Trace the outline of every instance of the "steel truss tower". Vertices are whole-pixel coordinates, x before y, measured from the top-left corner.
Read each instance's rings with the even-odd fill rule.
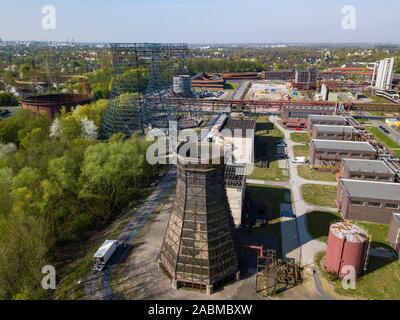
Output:
[[[176,120],[179,115],[179,106],[173,105],[173,100],[172,86],[173,76],[180,74],[187,73],[185,66],[185,60],[188,54],[188,46],[184,44],[113,44],[109,47],[115,74],[113,81],[103,127],[103,133],[106,138],[115,133],[122,132],[129,136],[133,133],[142,133],[145,127],[167,128],[169,121]]]
[[[198,159],[198,155],[188,154],[180,148],[178,152],[178,167],[175,207],[169,222],[160,254],[159,266],[170,277],[173,287],[177,289],[183,287],[197,289],[211,294],[215,286],[222,283],[226,279],[239,277],[238,262],[233,237],[233,224],[224,184],[224,176],[225,168],[222,149],[213,144],[200,144],[195,150],[206,147],[216,152],[202,163],[186,163],[188,159]],[[218,157],[218,164],[214,164]]]

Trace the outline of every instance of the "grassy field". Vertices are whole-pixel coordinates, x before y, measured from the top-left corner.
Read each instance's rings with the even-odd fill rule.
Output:
[[[291,133],[291,139],[293,142],[300,143],[308,143],[312,140],[311,139],[308,133]]]
[[[278,162],[275,161],[270,163],[270,167],[268,168],[259,168],[255,167],[253,172],[249,177],[248,175],[248,179],[262,180],[269,181],[285,181],[290,180],[288,176],[283,174],[283,170],[279,167]]]
[[[392,102],[382,97],[376,96],[372,94],[364,92],[363,95],[373,100],[374,103],[390,103]]]
[[[309,146],[307,145],[297,145],[293,147],[294,152],[294,156],[297,157],[305,157],[309,156]]]
[[[238,82],[227,82],[225,85],[225,90],[229,90],[233,91],[237,89],[240,85],[240,83]]]
[[[338,220],[341,220],[341,216],[340,213],[325,212],[319,211],[314,211],[307,214],[307,224],[308,230],[311,236],[316,239],[320,241],[327,242],[327,240],[331,223]]]
[[[316,170],[312,170],[312,166],[310,165],[300,165],[297,170],[300,177],[304,178],[302,179],[321,181],[332,182],[336,182],[336,175],[333,173],[325,172],[321,172]]]
[[[318,267],[323,275],[333,286],[337,293],[354,298],[379,300],[384,299],[400,299],[400,261],[381,257],[370,256],[368,267],[366,274],[357,280],[356,286],[356,290],[344,290],[341,286],[341,281],[333,279],[322,267],[318,262]],[[309,231],[312,236],[318,240],[326,242],[331,222],[340,219],[339,213],[317,212],[312,212],[307,215],[307,222]],[[358,224],[364,227],[372,237],[372,247],[383,247],[388,248],[387,237],[388,229],[388,225],[369,223],[362,223],[358,222]],[[326,253],[323,252],[316,255],[316,261],[320,261]]]
[[[269,168],[254,168],[253,173],[249,177],[249,179],[263,180],[280,181],[285,181],[290,180],[288,176],[284,175],[283,170],[279,167],[278,162],[276,158],[276,142],[277,142],[283,139],[283,133],[270,122],[268,117],[262,116],[257,119],[255,149],[255,156],[257,160],[269,161]]]
[[[310,184],[306,184],[301,187],[301,191],[304,201],[311,205],[320,206],[333,207],[337,207],[336,203],[337,187],[335,186],[316,185]]]

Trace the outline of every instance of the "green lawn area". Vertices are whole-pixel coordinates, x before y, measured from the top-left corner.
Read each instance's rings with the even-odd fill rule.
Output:
[[[255,152],[256,162],[257,160],[269,161],[269,168],[261,168],[255,167],[253,173],[248,178],[250,179],[278,181],[285,181],[290,180],[288,176],[284,175],[283,170],[279,166],[276,157],[276,143],[283,139],[283,133],[270,122],[267,116],[257,117]]]
[[[378,128],[374,127],[368,127],[368,129],[367,130],[372,134],[379,140],[385,144],[388,148],[393,149],[400,149],[400,145],[398,144],[394,141],[388,136]]]
[[[304,201],[311,205],[320,206],[333,207],[337,207],[336,203],[337,187],[335,186],[316,185],[310,184],[305,185],[301,186],[301,191]]]
[[[344,290],[341,286],[341,280],[336,280],[323,269],[319,262],[318,267],[325,278],[333,285],[336,292],[345,296],[363,299],[372,299],[376,300],[387,299],[400,299],[400,261],[381,257],[370,256],[368,267],[366,274],[358,279],[356,285],[356,290]],[[312,236],[317,239],[326,242],[330,225],[332,222],[340,219],[340,214],[336,213],[322,212],[312,212],[307,215],[307,222],[309,231]],[[365,223],[357,222],[357,224],[365,228],[371,236],[372,242],[372,247],[384,247],[388,248],[387,236],[388,230],[388,226],[383,224]],[[321,261],[325,254],[325,251],[316,255],[316,261]]]
[[[312,140],[311,139],[308,133],[291,133],[291,139],[293,142],[300,143],[308,143]]]
[[[335,213],[331,212],[313,211],[306,215],[307,219],[307,224],[308,230],[311,236],[316,239],[320,241],[327,242],[329,231],[330,226],[332,222],[341,220],[341,214],[336,212]]]
[[[383,104],[387,103],[391,103],[392,102],[382,97],[376,96],[370,93],[363,92],[363,95],[373,100],[374,103],[383,103]]]
[[[255,167],[253,173],[247,177],[249,178],[247,179],[263,180],[270,181],[285,181],[289,180],[289,177],[284,175],[282,170],[279,166],[277,161],[275,161],[270,163],[270,167],[268,168],[261,168]]]
[[[326,172],[322,172],[317,170],[312,170],[312,166],[310,165],[300,165],[297,170],[300,177],[304,178],[302,179],[321,181],[332,182],[336,182],[336,175],[333,173]]]
[[[293,147],[294,152],[294,156],[297,157],[305,157],[309,156],[309,146],[307,145],[297,145]]]
[[[233,91],[237,89],[240,85],[240,83],[238,82],[226,82],[225,86],[225,90],[231,90]]]

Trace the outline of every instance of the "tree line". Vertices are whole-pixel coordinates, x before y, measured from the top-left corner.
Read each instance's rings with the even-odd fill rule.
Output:
[[[146,161],[147,142],[137,135],[127,138],[120,134],[115,135],[107,141],[100,141],[96,138],[101,130],[102,119],[107,105],[107,100],[100,100],[87,106],[83,106],[70,113],[62,112],[58,119],[52,122],[42,115],[25,110],[18,111],[14,116],[0,121],[0,299],[44,299],[49,297],[41,287],[42,266],[58,264],[57,257],[62,246],[82,240],[94,230],[105,227],[118,213],[140,194],[143,187],[148,185],[154,175],[154,169]]]

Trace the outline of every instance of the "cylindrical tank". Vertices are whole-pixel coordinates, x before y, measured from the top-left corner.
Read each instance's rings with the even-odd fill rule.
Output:
[[[348,270],[343,270],[343,267],[348,266],[354,266],[357,277],[363,274],[368,252],[369,237],[366,231],[362,228],[348,222],[339,222],[331,225],[328,238],[328,243],[327,252],[324,265],[325,269],[329,272],[335,274],[340,278],[343,278],[348,272]]]
[[[191,86],[191,77],[188,75],[181,75],[173,78],[173,90],[175,94],[186,97],[190,97],[192,95]]]

